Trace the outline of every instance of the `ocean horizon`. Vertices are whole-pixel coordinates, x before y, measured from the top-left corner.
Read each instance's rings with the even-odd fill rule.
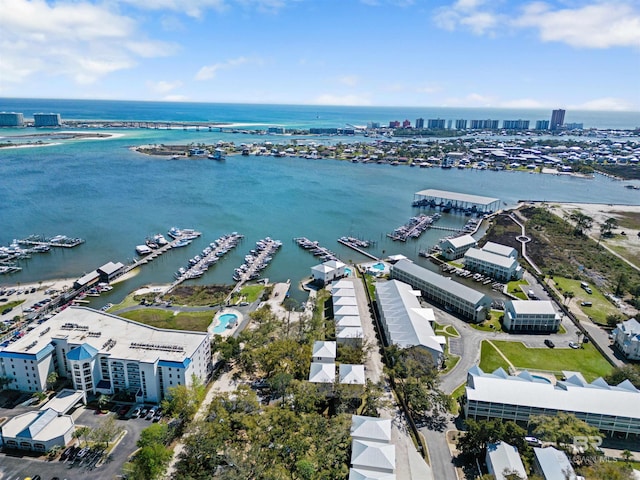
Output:
[[[452,107],[358,106],[301,105],[289,104],[259,104],[114,100],[9,98],[0,98],[0,111],[21,112],[28,118],[32,118],[33,113],[47,112],[60,113],[63,120],[181,121],[283,126],[293,128],[328,127],[340,127],[352,124],[365,126],[368,122],[377,122],[384,126],[395,120],[401,121],[408,120],[414,125],[417,118],[450,120],[454,122],[458,119],[530,120],[532,128],[537,120],[550,120],[551,109],[537,108]],[[565,123],[583,123],[585,128],[612,129],[640,129],[640,112],[622,111],[570,110],[566,109]]]

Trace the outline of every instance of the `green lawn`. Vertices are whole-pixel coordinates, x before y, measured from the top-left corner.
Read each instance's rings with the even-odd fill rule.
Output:
[[[581,372],[587,381],[592,381],[599,377],[609,374],[613,368],[607,361],[595,348],[592,344],[584,344],[582,349],[570,349],[558,344],[555,349],[543,348],[527,348],[522,342],[497,341],[492,341],[516,368],[549,371],[559,374],[563,370],[576,371]],[[506,363],[492,347],[484,340],[482,343],[480,367],[486,372],[490,372],[501,366],[506,369]]]
[[[581,281],[560,277],[552,277],[560,293],[567,292],[573,292],[574,296],[574,300],[578,305],[583,301],[593,302],[591,307],[580,307],[582,311],[594,321],[599,324],[606,325],[607,323],[606,319],[608,315],[615,314],[620,314],[620,311],[613,305],[609,301],[591,282],[588,282],[593,293],[589,295],[580,285]]]
[[[238,294],[234,294],[232,298],[232,303],[240,301],[245,301],[249,303],[252,303],[257,300],[264,290],[264,285],[247,285],[249,286],[244,286]],[[240,300],[240,297],[244,297],[244,300]]]
[[[471,323],[470,325],[473,329],[484,331],[502,331],[502,326],[500,322],[500,317],[504,315],[504,312],[500,310],[491,310],[491,318],[480,323],[476,324]]]
[[[434,323],[434,333],[437,335],[442,335],[448,337],[453,337],[458,338],[461,336],[453,325],[443,325]]]
[[[5,309],[8,308],[14,308],[25,302],[25,300],[18,300],[14,301],[10,301],[5,303],[0,303],[0,311]]]
[[[173,311],[148,308],[143,308],[122,313],[120,316],[158,328],[183,330],[192,331],[206,331],[208,326],[211,324],[214,314],[212,311],[196,312],[180,312],[175,316]]]
[[[481,369],[485,372],[490,373],[497,369],[501,367],[506,371],[508,371],[509,366],[490,343],[484,340],[481,344],[481,360],[479,365]]]

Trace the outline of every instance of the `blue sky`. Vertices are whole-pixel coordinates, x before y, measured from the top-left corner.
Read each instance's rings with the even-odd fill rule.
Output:
[[[197,0],[0,0],[0,97],[82,98],[296,104],[550,108],[640,111],[640,0],[550,0],[546,2],[523,0]]]

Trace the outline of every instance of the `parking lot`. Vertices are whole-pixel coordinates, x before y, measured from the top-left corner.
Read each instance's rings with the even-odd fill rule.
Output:
[[[57,459],[51,462],[42,457],[33,457],[30,452],[20,452],[0,453],[0,479],[13,480],[40,475],[43,480],[49,480],[55,477],[69,480],[82,479],[111,480],[122,474],[122,467],[129,457],[137,448],[136,443],[142,430],[152,424],[152,420],[148,420],[141,418],[128,418],[124,419],[117,414],[122,406],[117,404],[114,408],[115,412],[111,412],[107,414],[96,414],[94,410],[83,408],[73,414],[76,426],[84,425],[94,429],[108,415],[116,415],[116,422],[124,428],[126,433],[108,459],[104,459],[102,464],[92,469],[92,465],[96,460],[89,452],[85,452],[86,459],[77,459],[73,461]],[[27,410],[24,406],[11,409],[0,409],[0,417],[6,417],[10,418]],[[129,405],[127,409],[127,417],[134,410],[134,406]]]

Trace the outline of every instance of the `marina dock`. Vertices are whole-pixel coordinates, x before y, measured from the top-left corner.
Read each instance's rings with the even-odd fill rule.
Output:
[[[149,248],[150,253],[146,254],[139,260],[134,259],[133,263],[126,268],[124,274],[138,267],[149,263],[163,254],[173,248],[177,248],[186,246],[191,243],[194,239],[199,237],[202,233],[191,229],[187,229],[181,230],[174,227],[169,231],[169,235],[172,239],[172,240],[162,244],[160,243],[156,244],[156,248]],[[162,235],[156,235],[156,238],[160,237]]]
[[[434,189],[427,189],[415,193],[412,207],[427,207],[434,208],[439,207],[443,212],[456,211],[461,211],[467,214],[489,214],[495,212],[500,207],[500,199]]]
[[[17,243],[23,245],[46,247],[72,248],[82,244],[86,241],[80,238],[71,238],[64,235],[58,235],[52,238],[48,238],[38,235],[31,235],[23,240],[17,240]]]
[[[404,225],[395,229],[392,233],[388,233],[387,236],[393,240],[405,242],[409,238],[418,238],[423,232],[432,227],[433,224],[442,217],[438,212],[432,215],[421,214],[410,218],[408,222]]]
[[[305,237],[297,237],[292,240],[302,248],[310,252],[315,256],[320,257],[324,261],[335,260],[339,260],[336,254],[327,248],[320,245],[318,241],[312,241]]]
[[[365,241],[351,237],[340,237],[337,241],[343,245],[350,248],[359,253],[373,260],[379,261],[380,259],[374,255],[364,250],[366,248],[370,245],[371,242]]]
[[[259,279],[261,270],[267,267],[274,255],[282,245],[282,241],[270,239],[270,236],[256,242],[256,248],[251,250],[250,254],[245,256],[245,262],[239,267],[235,269],[233,279],[238,282],[233,291],[238,291],[241,285],[250,280]]]
[[[166,293],[168,293],[183,282],[187,280],[201,277],[210,267],[216,263],[231,250],[237,246],[240,241],[244,238],[244,235],[234,232],[222,236],[210,244],[202,251],[201,255],[197,255],[188,261],[188,267],[181,267],[175,275],[176,279],[171,285]]]

